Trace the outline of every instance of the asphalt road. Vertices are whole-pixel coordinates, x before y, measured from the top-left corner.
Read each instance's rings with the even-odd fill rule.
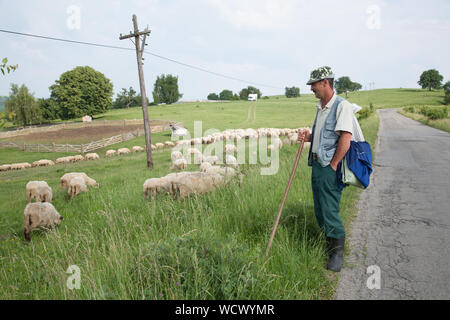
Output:
[[[379,133],[374,153],[374,171],[371,178],[371,185],[362,193],[358,207],[358,215],[353,223],[349,237],[349,254],[345,257],[344,267],[341,272],[335,299],[450,299],[450,134],[424,125],[400,115],[393,109],[377,110],[380,117]]]

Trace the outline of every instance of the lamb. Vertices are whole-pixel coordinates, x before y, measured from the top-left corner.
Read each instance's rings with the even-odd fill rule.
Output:
[[[116,155],[116,150],[115,150],[109,149],[111,150],[107,150],[106,153],[106,157],[110,157]]]
[[[131,151],[127,148],[121,148],[119,149],[118,149],[117,153],[118,155],[125,154],[129,154],[130,152]]]
[[[64,189],[68,187],[71,180],[77,176],[81,176],[87,186],[91,186],[98,187],[99,185],[95,180],[87,176],[87,174],[83,172],[79,173],[78,172],[74,172],[72,173],[68,173],[62,176],[60,180],[60,185],[61,189]]]
[[[39,160],[32,163],[32,167],[45,166],[53,166],[56,164],[53,161],[45,159],[41,159],[43,160]]]
[[[208,173],[197,172],[181,177],[172,183],[171,190],[175,196],[179,194],[181,200],[188,196],[194,194],[201,194],[205,193],[214,189],[220,185],[224,182],[224,178],[220,174]]]
[[[38,227],[49,228],[54,225],[59,225],[64,218],[60,215],[52,204],[48,202],[37,202],[35,203],[29,203],[26,207],[24,211],[24,235],[27,242],[31,242],[30,232]]]
[[[132,151],[133,153],[138,152],[143,152],[144,150],[145,149],[139,146],[133,146]]]
[[[0,171],[6,171],[11,170],[11,165],[9,164],[5,164],[0,166]]]
[[[98,154],[96,153],[89,153],[85,155],[85,160],[98,160],[100,158]]]
[[[38,200],[39,195],[38,191],[38,188],[43,187],[45,187],[50,188],[50,195],[51,193],[51,188],[48,185],[46,181],[29,181],[26,186],[26,191],[27,203],[30,203],[33,198],[35,198],[37,202]],[[49,202],[51,202],[51,198],[50,196],[50,201],[48,201]],[[44,192],[43,188],[41,191]],[[41,201],[43,202],[47,202],[47,201]]]
[[[87,192],[88,190],[88,188],[82,176],[76,176],[70,180],[68,188],[68,197],[69,195],[72,199],[75,195],[76,196],[82,192]]]
[[[186,159],[182,158],[175,160],[172,165],[171,170],[177,169],[182,170],[186,170],[187,168],[187,163]]]

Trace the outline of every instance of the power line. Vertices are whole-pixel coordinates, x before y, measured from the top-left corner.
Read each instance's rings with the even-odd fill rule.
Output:
[[[269,85],[246,80],[215,72],[207,69],[182,62],[153,53],[148,51],[144,51],[144,53],[161,59],[187,67],[192,69],[228,79],[250,84],[271,88],[278,89],[285,89],[283,88]],[[66,39],[52,37],[33,34],[19,32],[1,29],[0,28],[0,32],[17,35],[50,40],[85,45],[114,49],[121,50],[134,51],[136,49],[117,46],[88,42],[78,41]]]

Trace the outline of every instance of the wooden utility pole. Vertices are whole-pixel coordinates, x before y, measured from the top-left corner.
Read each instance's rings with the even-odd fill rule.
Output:
[[[143,113],[144,124],[145,140],[147,156],[147,167],[151,170],[153,169],[153,165],[151,143],[151,132],[148,114],[148,104],[147,102],[143,70],[142,56],[145,46],[146,37],[150,34],[150,30],[146,29],[140,32],[138,29],[137,17],[134,14],[133,17],[134,33],[130,32],[130,34],[124,36],[120,35],[120,40],[128,39],[134,37],[135,41],[137,60],[139,76],[141,98]],[[141,41],[141,36],[144,38]]]

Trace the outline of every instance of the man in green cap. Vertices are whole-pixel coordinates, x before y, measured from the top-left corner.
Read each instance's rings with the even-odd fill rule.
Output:
[[[317,104],[317,111],[311,133],[306,129],[299,132],[298,138],[311,143],[308,159],[308,165],[312,167],[312,185],[315,215],[319,226],[325,233],[329,258],[327,269],[339,272],[342,266],[345,242],[345,229],[339,215],[340,207],[341,191],[338,187],[336,171],[339,163],[343,159],[349,148],[353,130],[353,106],[347,101],[341,97],[336,95],[333,88],[334,75],[330,67],[324,66],[311,72],[310,79],[307,83],[316,96],[320,100]]]

